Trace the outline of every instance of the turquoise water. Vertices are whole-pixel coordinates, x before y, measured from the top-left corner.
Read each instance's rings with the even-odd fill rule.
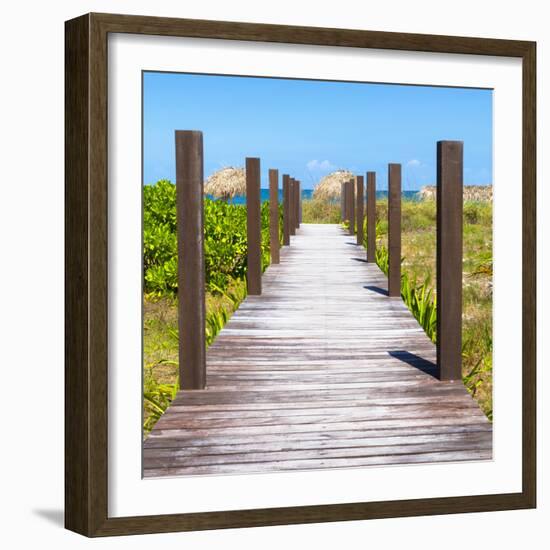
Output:
[[[402,196],[403,200],[411,200],[413,201],[418,200],[418,191],[403,191]],[[305,189],[301,191],[302,200],[306,200],[311,199],[313,189]],[[269,189],[265,189],[261,188],[261,202],[269,201]],[[244,196],[235,196],[231,201],[231,203],[236,204],[245,204],[246,200]],[[384,199],[388,197],[388,191],[377,191],[376,196],[379,199]],[[279,190],[279,201],[282,201],[282,190]],[[209,198],[213,199],[213,196],[208,195]]]

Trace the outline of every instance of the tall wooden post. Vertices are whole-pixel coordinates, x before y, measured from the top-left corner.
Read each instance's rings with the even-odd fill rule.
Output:
[[[279,217],[278,194],[278,170],[274,169],[270,169],[269,172],[270,198],[270,246],[271,260],[273,264],[278,264],[280,260],[279,247]]]
[[[340,201],[341,217],[341,221],[343,221],[346,219],[345,214],[345,201],[346,197],[345,190],[345,184],[343,181],[341,184]]]
[[[376,172],[367,172],[367,262],[372,263],[376,262]]]
[[[261,295],[262,288],[261,279],[261,223],[260,200],[260,158],[246,158],[246,194],[247,216],[247,291],[249,295]]]
[[[389,267],[388,272],[388,295],[391,297],[399,297],[401,294],[401,164],[388,164],[388,184],[389,188],[388,199],[388,263]]]
[[[364,179],[362,175],[356,177],[356,201],[357,237],[357,244],[363,246],[364,236],[363,226],[364,224]]]
[[[299,229],[300,225],[300,221],[301,199],[301,182],[298,180],[296,180],[296,189],[295,206],[296,210],[295,215],[296,229]]]
[[[349,227],[349,235],[354,235],[355,233],[355,183],[353,179],[348,182],[348,198],[347,205],[348,209]]]
[[[437,284],[437,362],[440,380],[462,380],[462,291],[463,231],[463,141],[438,141],[437,146],[437,184],[436,193],[437,215],[437,249],[436,262]]]
[[[301,222],[302,224],[302,198],[301,187],[301,183],[302,182],[298,181],[298,227],[299,229]]]
[[[289,210],[290,234],[291,236],[295,235],[296,231],[296,212],[295,203],[296,187],[294,178],[290,177],[289,183],[290,193]]]
[[[283,246],[288,246],[290,243],[290,179],[288,174],[284,174],[282,178],[283,182]]]
[[[206,385],[205,312],[205,269],[204,246],[203,193],[203,137],[200,131],[179,131],[175,131],[177,231],[178,239],[178,316],[179,338],[179,371],[180,387],[184,390],[197,390],[204,389]]]

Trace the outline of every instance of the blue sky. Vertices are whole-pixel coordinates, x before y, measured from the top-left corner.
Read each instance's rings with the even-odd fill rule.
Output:
[[[348,169],[358,174],[373,170],[377,172],[378,189],[387,189],[387,164],[392,161],[403,165],[402,182],[404,191],[435,183],[436,167],[436,141],[446,139],[464,141],[464,184],[488,184],[492,179],[492,91],[473,89],[241,77],[145,72],[143,79],[144,183],[148,184],[164,178],[175,181],[174,130],[202,130],[204,138],[204,177],[225,166],[244,166],[245,156],[261,158],[262,187],[267,187],[268,168],[278,168],[280,174],[287,173],[300,180],[304,189],[311,188],[323,176],[336,169]]]

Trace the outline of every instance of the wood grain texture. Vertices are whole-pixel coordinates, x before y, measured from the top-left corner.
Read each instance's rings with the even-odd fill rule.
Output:
[[[297,229],[299,229],[302,221],[302,209],[301,184],[300,180],[297,180],[297,213],[296,217],[297,223]]]
[[[390,301],[378,291],[385,286],[385,277],[376,265],[361,261],[361,248],[337,226],[304,224],[293,240],[293,247],[282,249],[280,263],[269,267],[264,276],[262,297],[248,296],[209,348],[207,355],[207,390],[200,392],[180,392],[144,443],[144,477],[263,472],[482,459],[492,458],[492,427],[461,383],[437,381],[436,349],[401,300]]]
[[[401,297],[401,202],[402,198],[401,193],[401,164],[389,164],[388,167],[388,265],[388,295],[391,297]]]
[[[355,235],[355,180],[354,178],[347,183],[348,206],[347,211],[348,209],[349,231],[349,235]]]
[[[437,146],[437,221],[436,225],[437,297],[437,359],[440,380],[462,380],[462,303],[463,237],[463,143],[459,141],[438,141]]]
[[[376,263],[376,172],[367,172],[367,261],[370,263]]]
[[[90,532],[89,508],[92,490],[89,483],[90,469],[89,457],[90,449],[87,401],[91,390],[87,374],[89,346],[88,337],[88,318],[90,305],[88,292],[90,283],[88,258],[90,223],[88,216],[89,200],[88,195],[89,123],[88,91],[90,84],[87,68],[89,63],[89,17],[83,16],[66,24],[65,37],[65,80],[71,84],[66,90],[65,101],[66,122],[65,127],[65,338],[65,522],[66,528],[82,533]]]
[[[261,230],[260,165],[260,158],[246,158],[246,189],[247,233],[247,269],[246,273],[247,285],[247,293],[253,295],[260,295],[262,291],[261,244]]]
[[[288,174],[284,174],[282,178],[283,182],[283,246],[288,246],[290,243],[290,178]]]
[[[175,135],[176,169],[176,186],[178,266],[178,308],[179,342],[179,376],[181,388],[185,390],[203,390],[206,384],[205,335],[205,284],[203,179],[203,139],[202,132],[176,130]]]
[[[269,169],[269,176],[270,202],[270,246],[271,262],[274,264],[278,264],[280,260],[279,231],[279,197],[278,170],[274,169]]]
[[[88,14],[66,22],[66,94],[65,98],[66,152],[65,176],[66,258],[66,325],[67,329],[65,358],[65,465],[66,527],[87,536],[105,536],[383,518],[530,508],[536,507],[536,234],[536,43],[525,41],[293,26],[167,18],[96,13]],[[522,490],[513,493],[301,506],[194,513],[181,513],[128,517],[108,517],[108,428],[107,389],[108,367],[107,330],[108,326],[107,275],[108,270],[107,207],[107,50],[109,33],[117,33],[301,44],[514,57],[521,59],[523,72],[522,91],[523,111],[522,134],[523,161],[522,248],[522,337]],[[331,399],[348,390],[327,391]],[[278,392],[281,400],[290,394]],[[317,399],[315,391],[310,397]]]
[[[296,226],[297,222],[296,217],[296,181],[293,177],[289,177],[289,227],[290,235],[293,236],[296,234]]]
[[[364,179],[362,175],[356,176],[356,225],[357,229],[356,234],[356,243],[361,246],[363,246],[364,236]]]

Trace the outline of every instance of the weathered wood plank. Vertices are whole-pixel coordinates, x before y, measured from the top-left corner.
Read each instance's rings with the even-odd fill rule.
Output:
[[[341,440],[370,439],[402,437],[431,436],[452,437],[457,434],[464,434],[480,432],[486,432],[492,434],[491,426],[487,422],[457,425],[417,426],[410,426],[403,428],[387,428],[364,430],[341,430],[270,434],[263,434],[261,438],[256,435],[239,435],[235,434],[209,435],[199,438],[194,436],[192,431],[180,436],[169,431],[161,434],[154,432],[144,443],[144,448],[178,448],[207,447],[219,445],[236,445],[256,443],[284,442],[293,446],[303,442],[337,442]]]
[[[489,451],[491,447],[491,439],[486,437],[470,439],[463,438],[458,440],[431,441],[420,443],[402,443],[387,445],[364,445],[357,447],[337,447],[307,449],[285,448],[279,451],[264,451],[266,450],[202,455],[177,454],[173,452],[166,452],[162,454],[150,452],[145,453],[147,460],[147,468],[161,468],[188,467],[210,465],[223,465],[228,463],[241,464],[275,462],[326,458],[331,459],[407,455],[421,453],[475,451],[480,450]]]
[[[221,439],[217,441],[211,438],[202,441],[203,445],[182,445],[181,440],[162,440],[163,446],[146,446],[144,450],[144,457],[197,456],[233,454],[248,452],[280,452],[287,450],[335,449],[365,447],[399,445],[427,444],[471,442],[475,441],[484,444],[490,444],[492,439],[492,433],[486,430],[471,431],[428,433],[397,434],[389,433],[378,436],[365,436],[361,434],[355,437],[323,439],[317,438],[307,439],[303,437],[290,441],[285,438],[270,437],[259,440],[249,438],[243,441],[230,440],[226,442]],[[178,446],[174,451],[173,446]]]
[[[282,461],[257,462],[252,465],[227,463],[220,465],[213,465],[167,468],[158,468],[144,469],[144,477],[158,477],[207,474],[228,474],[249,473],[250,471],[261,472],[334,468],[343,468],[403,464],[432,463],[480,460],[490,460],[492,456],[492,450],[467,450],[463,451],[450,451],[426,453],[373,456],[352,458],[348,457],[342,458],[324,458]]]

